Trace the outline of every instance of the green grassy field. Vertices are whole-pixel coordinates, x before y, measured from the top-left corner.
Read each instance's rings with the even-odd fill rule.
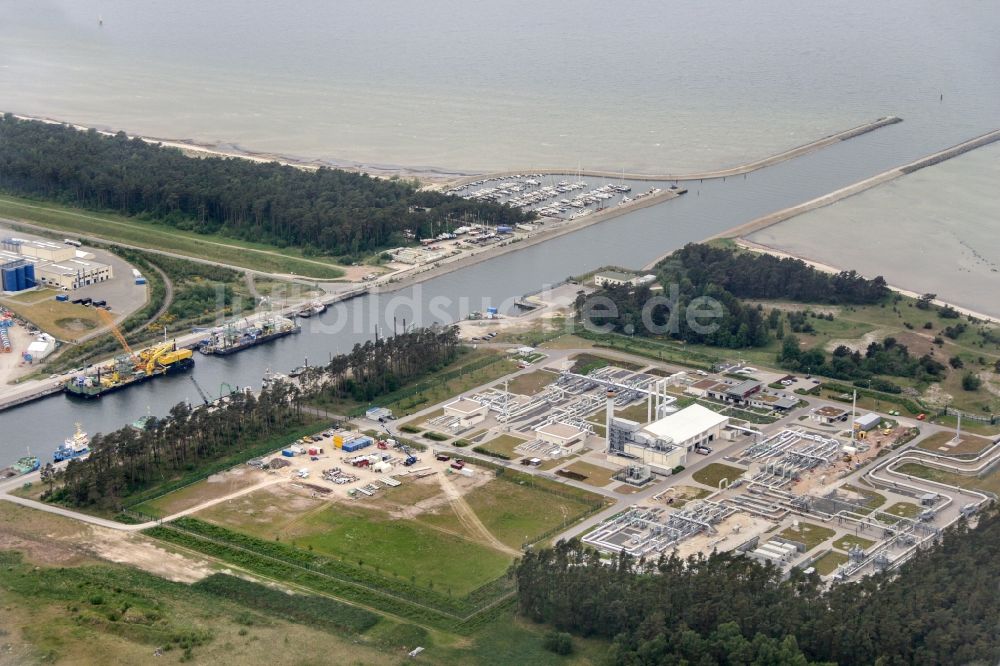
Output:
[[[840,552],[831,550],[815,561],[812,564],[818,574],[822,576],[828,575],[832,573],[842,564],[848,562],[848,556]]]
[[[257,664],[292,665],[339,663],[379,666],[402,663],[408,651],[419,645],[425,647],[419,662],[430,664],[534,665],[563,664],[584,665],[604,663],[608,647],[606,642],[574,638],[574,655],[560,658],[543,649],[542,640],[548,628],[517,618],[508,605],[462,635],[381,616],[373,627],[366,611],[347,607],[328,596],[310,594],[293,581],[264,581],[266,588],[236,578],[236,594],[227,594],[228,586],[172,582],[129,566],[101,561],[78,546],[87,544],[92,530],[77,521],[0,502],[5,534],[16,538],[0,542],[0,664],[91,664],[192,663],[249,666]],[[355,628],[339,629],[343,621]],[[197,559],[197,554],[188,551],[185,557]],[[153,657],[158,648],[163,656]]]
[[[804,522],[800,522],[798,528],[793,527],[789,527],[779,533],[780,537],[793,541],[799,542],[804,544],[807,552],[811,550],[836,534],[835,530],[810,523]]]
[[[896,468],[899,472],[917,477],[940,482],[959,487],[994,493],[1000,496],[1000,469],[995,469],[991,472],[981,477],[956,474],[914,463],[906,463]]]
[[[887,513],[896,516],[907,518],[915,518],[920,512],[920,507],[917,505],[910,502],[898,502],[883,510]]]
[[[954,438],[954,432],[940,432],[934,434],[918,443],[917,447],[931,452],[949,455],[970,455],[977,454],[992,444],[992,440],[974,435],[963,434],[958,444],[954,446],[948,446]]]
[[[721,480],[727,478],[730,484],[742,475],[746,470],[721,463],[712,463],[699,470],[692,475],[693,480],[708,486],[713,489],[717,489]]]
[[[466,501],[490,532],[506,545],[519,549],[523,543],[530,541],[552,529],[562,525],[585,513],[589,507],[584,503],[565,497],[556,496],[529,486],[499,480],[475,489],[465,496]]]
[[[295,250],[282,250],[270,246],[232,239],[217,235],[198,234],[133,218],[93,212],[3,195],[0,199],[0,216],[39,225],[62,233],[95,236],[111,242],[119,242],[143,248],[167,251],[255,270],[327,280],[341,278],[345,272],[331,260],[307,259]]]
[[[534,395],[540,392],[544,387],[558,379],[558,375],[554,373],[542,370],[536,370],[536,371],[517,376],[510,381],[508,387],[509,392],[525,395]],[[504,388],[501,385],[496,388]]]
[[[577,461],[564,468],[567,471],[582,475],[586,477],[582,482],[595,487],[604,487],[613,481],[612,476],[615,472],[615,470],[583,461]]]
[[[854,535],[845,535],[832,543],[833,547],[843,551],[849,551],[852,547],[857,546],[865,550],[876,544],[874,541]]]
[[[289,538],[295,546],[310,549],[354,563],[364,563],[394,577],[409,578],[433,583],[436,588],[461,596],[504,573],[512,560],[509,556],[465,539],[428,528],[415,521],[396,520],[374,516],[372,512],[338,505],[310,515],[289,529]]]
[[[488,440],[480,445],[485,449],[504,454],[511,460],[519,456],[514,450],[518,446],[525,443],[528,440],[511,435],[505,434],[492,439]]]

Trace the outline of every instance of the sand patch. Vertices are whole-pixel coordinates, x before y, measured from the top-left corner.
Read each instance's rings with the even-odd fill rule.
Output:
[[[96,527],[92,527],[92,535],[84,547],[97,556],[115,563],[131,565],[142,570],[176,582],[193,583],[215,572],[205,560],[195,559],[161,548],[148,538],[138,534]]]

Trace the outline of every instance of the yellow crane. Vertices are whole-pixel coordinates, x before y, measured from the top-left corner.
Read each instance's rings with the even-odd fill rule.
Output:
[[[122,347],[138,366],[139,361],[138,357],[133,351],[110,313],[102,308],[98,308],[97,311],[99,316],[106,325]]]

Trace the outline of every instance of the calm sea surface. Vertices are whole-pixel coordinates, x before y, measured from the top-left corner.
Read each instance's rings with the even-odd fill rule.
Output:
[[[456,170],[555,167],[674,171],[722,166],[757,158],[887,114],[900,115],[904,122],[742,178],[691,184],[690,194],[451,274],[391,295],[358,299],[312,321],[303,333],[223,359],[199,358],[193,376],[212,394],[223,383],[258,386],[266,367],[285,372],[307,357],[316,362],[392,326],[392,315],[421,323],[444,321],[601,265],[641,266],[666,251],[1000,127],[1000,5],[994,2],[905,1],[805,3],[777,0],[750,3],[572,2],[318,2],[255,4],[227,0],[152,2],[82,0],[19,2],[0,0],[0,109],[167,138],[185,139],[326,160]],[[58,396],[0,414],[0,462],[21,455],[25,446],[46,455],[81,422],[90,433],[113,429],[151,410],[162,415],[177,401],[197,397],[189,378],[181,376],[141,385],[88,404]]]

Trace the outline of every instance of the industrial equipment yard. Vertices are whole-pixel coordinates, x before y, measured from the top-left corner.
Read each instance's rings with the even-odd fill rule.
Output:
[[[327,427],[264,456],[134,506],[130,511],[140,524],[120,527],[133,531],[155,526],[155,535],[207,553],[211,529],[341,562],[357,575],[408,581],[418,589],[444,590],[459,599],[500,578],[525,547],[577,536],[609,556],[621,551],[644,557],[735,551],[782,568],[812,568],[832,582],[899,565],[962,515],[974,515],[989,496],[976,490],[913,475],[913,467],[957,475],[986,472],[999,455],[990,438],[964,436],[960,459],[952,458],[954,432],[910,418],[850,411],[850,405],[773,389],[753,376],[773,381],[773,373],[729,368],[727,374],[697,373],[616,352],[542,347],[509,349],[520,361],[518,371],[395,421],[361,418]],[[29,497],[6,496],[20,503],[43,507]],[[970,444],[987,447],[970,461]]]

